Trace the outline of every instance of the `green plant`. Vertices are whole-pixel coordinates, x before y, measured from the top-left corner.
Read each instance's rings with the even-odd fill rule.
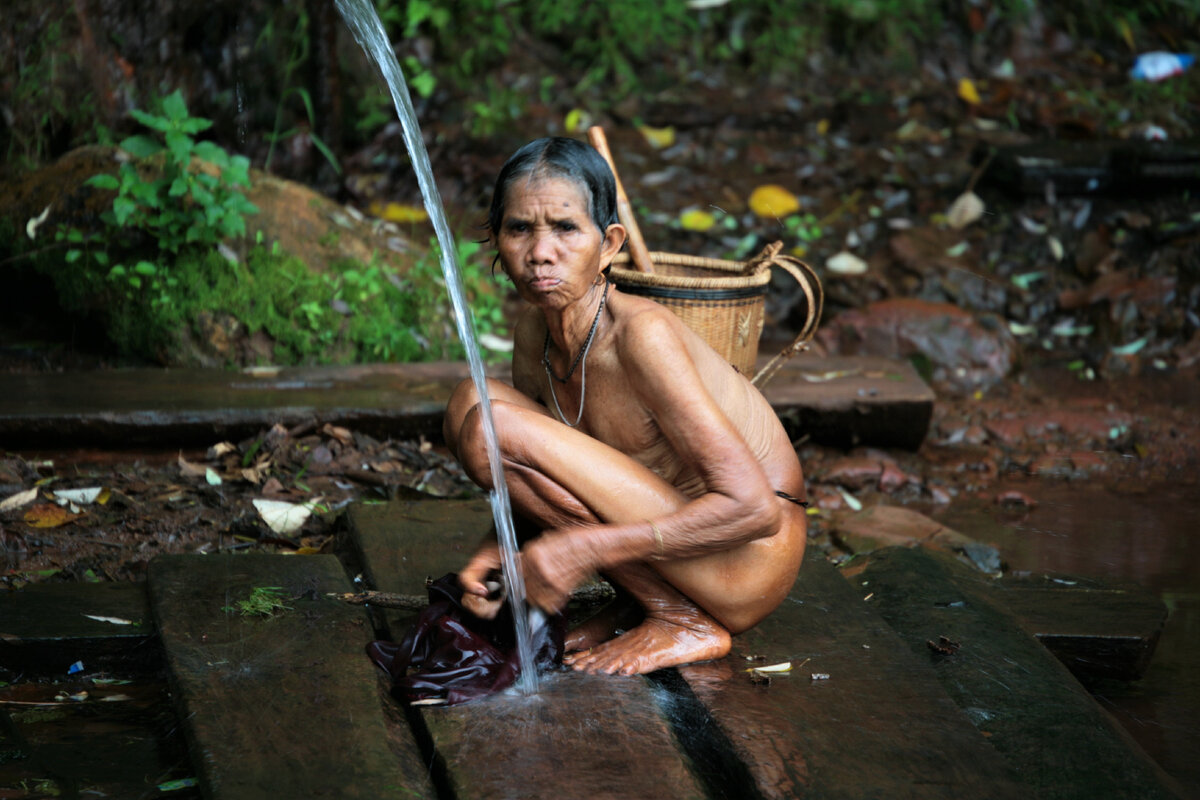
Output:
[[[77,62],[79,57],[73,48],[64,45],[61,15],[36,14],[21,20],[21,8],[10,10],[17,17],[6,21],[10,24],[6,50],[11,48],[12,58],[5,54],[6,74],[4,83],[7,96],[3,101],[4,123],[0,125],[0,139],[9,164],[31,168],[57,155],[56,149],[64,144],[73,146],[81,142],[92,127],[96,114],[92,95],[87,89]],[[103,126],[95,126],[96,138],[103,140],[105,133]]]
[[[285,598],[281,587],[255,587],[251,591],[247,599],[237,601],[233,606],[226,606],[221,609],[228,613],[239,613],[243,616],[270,616],[279,611],[292,609],[284,602]]]
[[[337,158],[327,145],[314,130],[316,119],[310,94],[305,88],[291,85],[295,70],[304,65],[309,58],[310,23],[308,14],[301,5],[296,23],[291,29],[290,36],[291,48],[283,69],[283,89],[278,99],[273,129],[265,137],[269,143],[268,151],[264,161],[263,170],[269,170],[276,143],[297,134],[298,128],[294,127],[281,132],[284,109],[289,97],[295,96],[301,101],[309,123],[308,138],[337,174],[341,174],[342,170]],[[260,36],[258,44],[274,38],[274,25],[269,22]]]
[[[134,109],[130,115],[159,136],[135,135],[123,140],[119,147],[139,160],[122,162],[117,175],[101,174],[88,179],[87,185],[116,192],[111,209],[102,213],[103,230],[89,237],[74,227],[57,231],[56,238],[69,244],[65,257],[68,264],[86,258],[107,270],[107,279],[125,284],[127,297],[144,287],[152,304],[169,304],[179,281],[170,274],[169,263],[187,248],[214,249],[223,239],[241,236],[245,231],[244,215],[258,212],[238,187],[249,186],[248,159],[231,155],[213,142],[197,141],[194,136],[212,126],[208,120],[189,116],[181,93],[177,91],[162,99],[162,114],[157,115]]]

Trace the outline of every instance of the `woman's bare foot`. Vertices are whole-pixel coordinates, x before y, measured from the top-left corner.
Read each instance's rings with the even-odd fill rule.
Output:
[[[727,630],[697,607],[693,605],[689,608],[649,610],[642,624],[622,635],[586,650],[564,657],[564,663],[575,669],[587,672],[625,675],[642,674],[670,666],[724,657],[731,648],[731,637]]]
[[[621,630],[631,628],[641,621],[643,614],[638,604],[627,597],[619,597],[606,605],[593,615],[568,632],[564,644],[564,652],[569,654],[578,651],[590,649],[611,639]]]

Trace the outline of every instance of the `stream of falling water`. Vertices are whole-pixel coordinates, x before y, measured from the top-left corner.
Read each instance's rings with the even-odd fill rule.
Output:
[[[336,0],[336,6],[362,48],[377,64],[389,89],[402,125],[404,139],[441,251],[441,267],[453,307],[458,333],[464,347],[482,408],[482,417],[493,486],[490,498],[500,548],[507,592],[513,611],[520,669],[516,688],[526,695],[537,691],[537,678],[531,644],[530,619],[526,607],[524,582],[517,563],[517,545],[507,487],[503,471],[483,366],[457,260],[457,252],[431,168],[404,76],[371,0]]]

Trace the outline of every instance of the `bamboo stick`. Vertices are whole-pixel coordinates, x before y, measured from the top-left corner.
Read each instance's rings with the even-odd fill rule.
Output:
[[[588,131],[588,139],[591,144],[607,162],[613,174],[616,183],[618,214],[621,223],[626,228],[631,259],[634,265],[639,271],[649,274],[654,272],[651,258],[637,223],[607,143],[603,128],[599,126],[591,126]]]

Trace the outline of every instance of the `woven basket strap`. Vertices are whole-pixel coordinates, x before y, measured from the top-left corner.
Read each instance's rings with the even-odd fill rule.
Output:
[[[793,342],[774,357],[752,378],[752,384],[761,390],[785,362],[797,353],[806,350],[819,325],[823,308],[823,289],[820,279],[809,265],[794,257],[780,254],[778,249],[774,249],[768,263],[780,267],[789,273],[801,287],[806,299],[806,317],[799,333]]]

